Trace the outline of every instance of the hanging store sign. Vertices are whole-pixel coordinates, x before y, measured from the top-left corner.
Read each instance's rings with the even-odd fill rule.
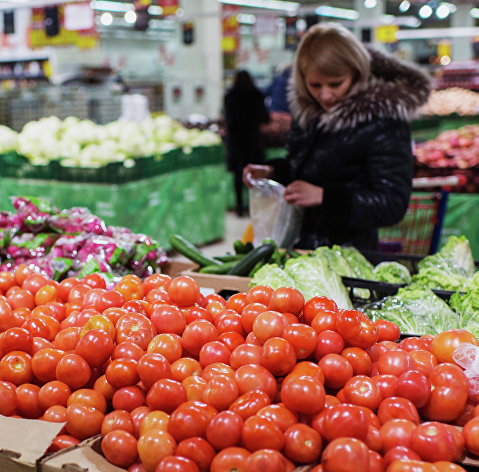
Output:
[[[376,42],[387,43],[394,43],[398,42],[396,34],[399,30],[399,25],[381,25],[374,28]]]
[[[239,32],[239,24],[237,16],[240,10],[240,7],[233,5],[229,5],[223,4],[222,13],[222,50],[227,53],[236,52],[239,48],[240,35]]]
[[[88,22],[85,10],[83,11],[81,24],[72,20],[71,12],[67,12],[72,5],[77,9],[80,7],[92,9],[88,3],[80,3],[59,5],[52,16],[53,11],[48,10],[44,8],[32,8],[32,18],[29,39],[31,49],[42,48],[48,46],[61,46],[72,45],[84,49],[95,48],[98,43],[98,33],[94,21]]]
[[[162,16],[175,16],[179,7],[178,0],[158,0],[158,4],[162,9]]]

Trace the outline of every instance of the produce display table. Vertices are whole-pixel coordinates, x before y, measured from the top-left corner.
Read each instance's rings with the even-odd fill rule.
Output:
[[[411,122],[411,129],[413,138],[416,142],[420,142],[436,138],[439,133],[447,130],[456,129],[469,124],[479,124],[479,116],[475,115],[468,115],[464,116],[456,114],[450,114],[452,115],[440,116],[433,116],[417,119]]]
[[[2,210],[11,210],[10,196],[25,195],[46,198],[59,208],[66,208],[76,206],[84,206],[103,219],[108,225],[125,226],[136,232],[144,233],[155,239],[166,249],[170,247],[168,237],[170,233],[180,233],[196,244],[201,244],[221,238],[224,234],[224,215],[226,210],[227,180],[222,145],[193,149],[191,153],[176,150],[166,154],[161,161],[146,158],[142,163],[142,174],[139,179],[118,183],[88,181],[84,178],[88,173],[95,177],[91,169],[70,169],[72,178],[68,180],[60,180],[41,178],[19,178],[15,176],[6,176],[3,172],[0,181],[0,204]],[[75,171],[79,178],[75,181]]]

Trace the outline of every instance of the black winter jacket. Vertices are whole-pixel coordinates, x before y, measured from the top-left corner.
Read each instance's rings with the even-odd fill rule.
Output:
[[[320,206],[306,208],[300,238],[297,247],[309,249],[322,245],[349,244],[361,249],[376,249],[378,243],[377,228],[397,223],[403,218],[409,202],[413,172],[413,162],[411,136],[407,121],[416,108],[427,100],[430,90],[430,83],[426,76],[415,68],[377,51],[370,50],[372,78],[368,84],[350,94],[327,113],[313,100],[298,100],[294,88],[289,96],[294,122],[289,141],[288,158],[271,162],[275,169],[275,179],[286,185],[295,180],[303,180],[324,188],[324,200]]]

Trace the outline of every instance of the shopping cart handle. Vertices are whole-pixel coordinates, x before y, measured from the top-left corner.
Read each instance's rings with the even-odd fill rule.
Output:
[[[413,179],[413,189],[432,187],[461,186],[467,184],[467,177],[463,175],[450,175],[452,176],[436,177],[422,177]]]

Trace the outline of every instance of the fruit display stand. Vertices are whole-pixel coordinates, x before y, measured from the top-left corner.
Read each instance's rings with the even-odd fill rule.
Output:
[[[63,168],[54,162],[46,166],[33,166],[26,162],[8,166],[8,160],[3,159],[0,183],[0,203],[2,211],[11,209],[9,196],[24,195],[46,198],[60,208],[79,206],[87,207],[110,225],[127,227],[134,231],[143,232],[158,240],[164,249],[169,249],[168,234],[180,231],[197,244],[201,244],[221,238],[224,233],[224,216],[226,208],[227,180],[222,146],[195,147],[188,153],[180,149],[171,151],[158,160],[150,157],[137,159],[134,168],[128,168],[119,163],[111,164],[104,169]]]

